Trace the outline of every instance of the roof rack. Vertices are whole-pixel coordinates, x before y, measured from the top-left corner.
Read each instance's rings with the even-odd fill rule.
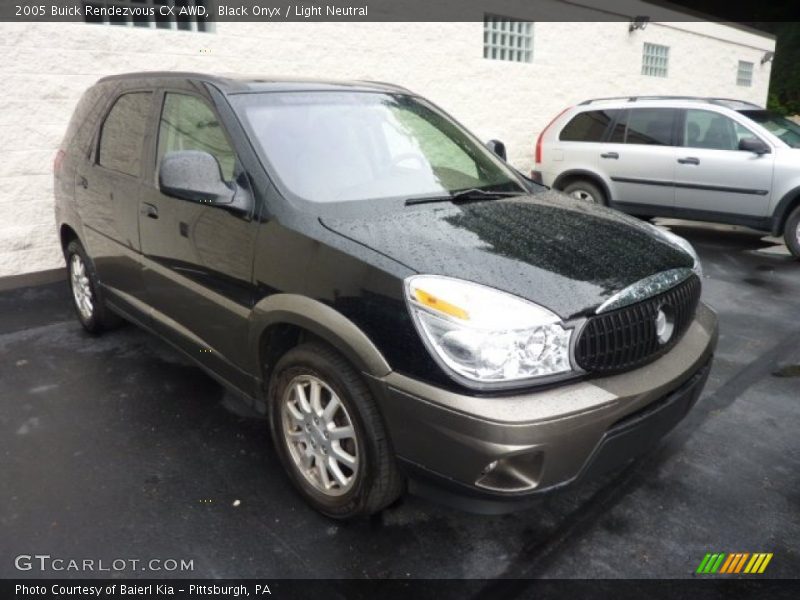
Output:
[[[408,89],[400,85],[392,83],[374,80],[368,80],[365,79],[361,80],[355,80],[360,83],[364,83],[372,85],[383,86],[405,92],[411,92]]]
[[[667,95],[646,95],[644,96],[626,96],[610,97],[590,99],[583,101],[578,105],[588,105],[597,102],[616,100],[626,100],[629,102],[635,102],[641,100],[684,100],[704,102],[719,104],[734,103],[751,106],[755,108],[760,108],[759,106],[747,101],[737,99],[693,96]]]

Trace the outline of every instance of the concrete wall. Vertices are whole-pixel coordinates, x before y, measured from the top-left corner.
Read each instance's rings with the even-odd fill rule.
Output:
[[[436,102],[484,139],[499,138],[507,143],[511,162],[525,171],[531,167],[533,145],[540,130],[563,108],[590,97],[636,94],[693,94],[732,97],[765,103],[771,64],[759,65],[764,52],[775,49],[771,39],[715,23],[650,23],[645,30],[629,33],[627,22],[534,23],[534,62],[527,64],[485,60],[482,56],[483,22],[454,23],[217,23],[215,33],[196,33],[83,24],[0,23],[0,73],[4,82],[0,94],[0,211],[0,277],[62,266],[53,219],[52,200],[52,160],[73,108],[83,90],[103,75],[138,70],[191,70],[224,73],[251,73],[379,80],[402,84]],[[641,49],[644,41],[668,45],[671,49],[668,78],[641,76]],[[736,70],[739,59],[755,63],[753,87],[736,86]]]

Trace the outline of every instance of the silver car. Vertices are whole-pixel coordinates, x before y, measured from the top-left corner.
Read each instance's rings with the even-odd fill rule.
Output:
[[[664,216],[741,225],[783,236],[791,253],[800,259],[800,125],[755,105],[737,100],[710,98],[650,96],[587,100],[562,112],[540,134],[536,146],[534,180],[585,200],[607,205],[628,213],[645,217]]]

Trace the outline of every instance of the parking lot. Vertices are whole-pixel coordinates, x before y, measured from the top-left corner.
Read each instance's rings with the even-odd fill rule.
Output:
[[[271,448],[265,423],[248,415],[231,395],[164,343],[130,325],[96,340],[85,334],[73,316],[65,284],[59,283],[0,292],[0,458],[2,473],[0,554],[41,553],[68,558],[193,559],[194,571],[145,575],[232,578],[244,577],[495,578],[563,577],[608,578],[689,577],[707,552],[770,552],[775,554],[764,577],[796,577],[800,561],[800,266],[779,247],[751,232],[677,222],[663,222],[695,245],[705,263],[704,300],[719,312],[721,334],[710,382],[694,411],[653,452],[605,479],[542,498],[538,505],[522,513],[491,517],[466,514],[409,496],[371,521],[335,523],[314,512],[294,493]],[[9,559],[0,565],[2,577],[23,576]]]

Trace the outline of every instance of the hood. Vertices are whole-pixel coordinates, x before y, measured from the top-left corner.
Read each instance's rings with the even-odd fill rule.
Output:
[[[552,190],[535,195],[460,204],[449,202],[409,206],[380,215],[348,219],[324,217],[320,221],[329,229],[385,255],[422,274],[446,275],[490,286],[533,301],[551,310],[564,319],[590,313],[611,296],[641,279],[665,270],[693,266],[693,258],[659,237],[650,226],[622,213],[574,199]]]

